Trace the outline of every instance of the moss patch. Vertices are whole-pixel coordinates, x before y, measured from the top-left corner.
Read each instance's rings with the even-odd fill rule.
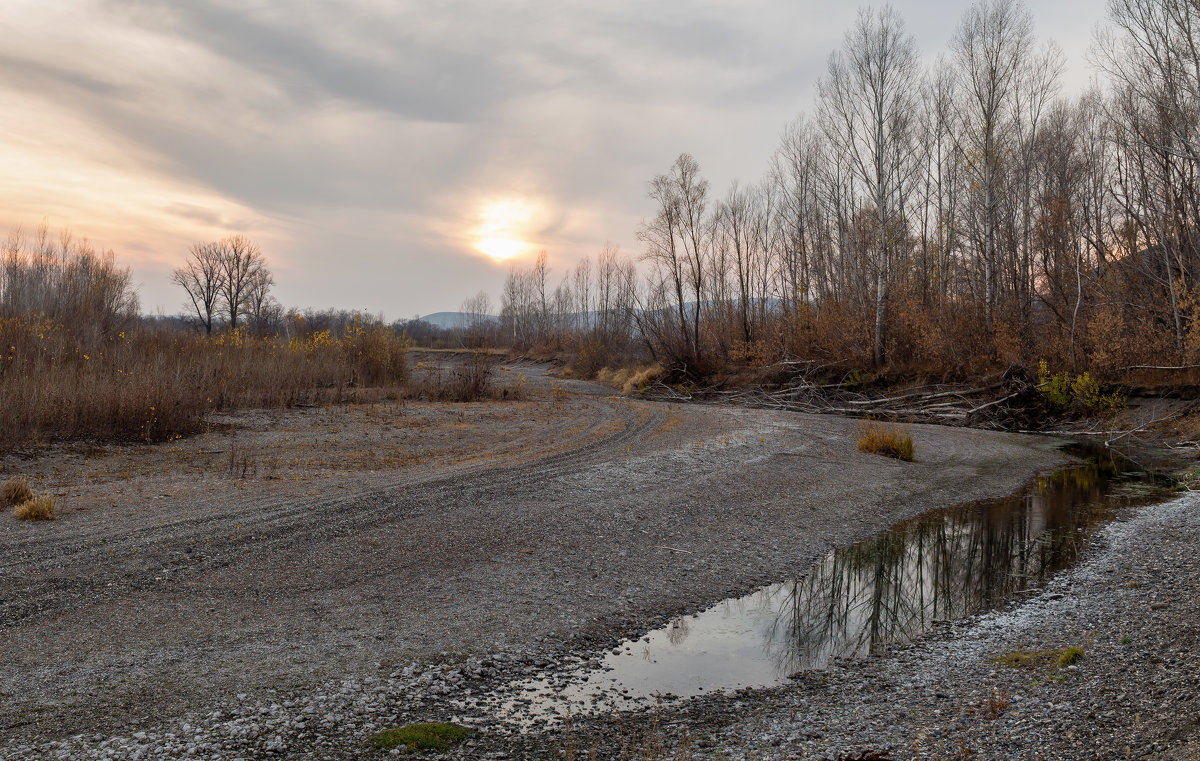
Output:
[[[992,661],[1012,668],[1019,668],[1033,666],[1055,666],[1064,667],[1074,664],[1083,659],[1084,655],[1083,648],[1076,646],[1072,646],[1059,650],[1045,650],[1041,651],[1017,650],[994,657]]]
[[[439,722],[413,724],[386,730],[375,735],[370,742],[373,747],[383,749],[403,747],[408,751],[444,751],[467,738],[474,731],[454,724]]]

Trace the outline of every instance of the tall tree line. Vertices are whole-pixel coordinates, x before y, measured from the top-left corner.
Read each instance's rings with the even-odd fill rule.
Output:
[[[685,153],[648,185],[656,210],[640,229],[650,273],[642,294],[654,343],[673,363],[693,367],[738,354],[750,346],[781,352],[858,358],[874,364],[926,362],[949,369],[983,359],[1024,360],[1038,353],[1077,365],[1167,354],[1181,362],[1200,351],[1200,304],[1194,284],[1200,265],[1200,3],[1195,0],[1110,0],[1110,26],[1099,34],[1093,57],[1102,76],[1095,88],[1077,97],[1060,94],[1063,55],[1053,43],[1036,40],[1030,11],[1018,0],[985,0],[966,10],[945,54],[925,69],[900,16],[890,8],[862,10],[819,80],[816,109],[787,127],[766,175],[751,187],[733,186],[724,197],[714,196],[695,158]]]
[[[511,271],[501,298],[500,340],[518,346],[559,346],[597,338],[627,347],[638,341],[673,369],[700,375],[730,360],[769,361],[787,355],[953,373],[975,372],[982,366],[1047,359],[1075,368],[1115,369],[1140,361],[1200,363],[1200,12],[1200,0],[1108,0],[1109,24],[1098,33],[1091,57],[1097,79],[1084,94],[1062,94],[1063,54],[1053,42],[1037,40],[1030,11],[1020,0],[980,0],[963,14],[945,52],[927,67],[896,10],[862,9],[818,81],[816,107],[787,126],[760,180],[714,192],[695,157],[683,152],[647,185],[654,212],[640,227],[642,270],[608,250],[553,285],[544,254],[531,268]]]

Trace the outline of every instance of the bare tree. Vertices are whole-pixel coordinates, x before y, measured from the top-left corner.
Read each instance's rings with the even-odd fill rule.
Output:
[[[194,243],[190,249],[186,263],[173,271],[172,281],[182,287],[188,295],[192,309],[195,313],[206,334],[211,334],[217,313],[218,301],[223,290],[224,270],[220,247],[215,243]]]
[[[1174,328],[1176,349],[1182,359],[1185,329],[1180,304],[1187,281],[1200,275],[1200,193],[1195,177],[1200,173],[1200,4],[1193,0],[1109,0],[1109,16],[1114,26],[1098,35],[1096,59],[1112,80],[1114,92],[1111,104],[1115,140],[1121,154],[1119,183],[1122,209],[1139,232],[1141,246],[1160,255],[1161,264],[1151,264],[1148,257],[1137,257],[1148,280],[1163,284]]]
[[[281,307],[270,294],[270,290],[275,281],[273,275],[264,266],[252,271],[247,289],[247,295],[245,307],[249,323],[255,331],[261,332],[266,331],[273,320],[282,313]]]
[[[257,245],[241,235],[226,238],[214,244],[218,252],[221,274],[220,299],[231,330],[237,328],[240,316],[249,309],[251,296],[257,284],[266,283],[266,289],[273,281],[267,271],[265,259]]]
[[[0,318],[42,314],[54,318],[78,336],[88,335],[109,336],[128,325],[137,315],[138,301],[129,269],[116,266],[113,251],[98,251],[84,239],[78,240],[64,229],[55,243],[46,226],[41,226],[33,240],[27,240],[18,228],[10,234],[0,254]]]
[[[973,191],[970,196],[973,227],[979,232],[983,273],[982,284],[985,322],[991,329],[999,291],[998,282],[999,257],[998,246],[1005,161],[1014,131],[1009,128],[1016,109],[1014,104],[1021,76],[1026,71],[1033,44],[1033,22],[1028,10],[1016,0],[981,0],[967,10],[952,40],[952,46],[960,83],[969,105],[964,122],[964,144],[969,157],[967,165]]]
[[[695,355],[688,323],[684,291],[686,279],[685,270],[685,258],[681,242],[681,204],[676,188],[669,175],[657,175],[650,183],[648,196],[658,204],[656,215],[651,221],[643,223],[637,235],[645,246],[644,258],[652,262],[654,269],[653,275],[662,286],[656,290],[664,292],[657,307],[664,309],[669,305],[665,295],[668,291],[673,297],[673,305],[678,317],[678,332],[682,342],[680,350],[686,361]],[[666,340],[665,334],[659,340]]]
[[[465,320],[465,329],[469,343],[473,346],[480,346],[485,342],[487,335],[493,327],[494,319],[491,315],[491,299],[485,291],[480,290],[477,294],[466,299],[461,307]]]
[[[826,77],[819,82],[821,109],[830,142],[845,156],[855,177],[863,183],[875,216],[876,249],[870,262],[875,281],[873,355],[877,367],[884,362],[884,337],[886,298],[892,264],[904,242],[904,194],[915,168],[913,144],[913,117],[916,111],[918,60],[914,39],[905,32],[903,21],[891,7],[879,11],[861,10],[856,23],[847,33],[841,50],[830,55]]]

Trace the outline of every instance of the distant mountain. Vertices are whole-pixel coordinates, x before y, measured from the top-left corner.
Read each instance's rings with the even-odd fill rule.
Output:
[[[459,311],[454,312],[438,312],[420,317],[419,320],[442,329],[458,329],[468,327],[472,318],[469,314]],[[498,317],[488,316],[487,320],[497,321]]]

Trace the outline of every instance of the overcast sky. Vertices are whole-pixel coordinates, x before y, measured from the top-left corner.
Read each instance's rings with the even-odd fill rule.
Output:
[[[632,256],[639,253],[635,232],[651,209],[645,183],[684,150],[693,154],[718,193],[734,180],[757,181],[787,121],[812,108],[816,80],[856,14],[854,3],[787,0],[684,2],[534,0],[529,2],[164,0],[5,0],[0,6],[0,114],[0,228],[69,227],[133,268],[145,311],[180,312],[183,296],[168,280],[192,242],[241,233],[258,240],[277,276],[276,296],[287,306],[362,308],[394,318],[458,308],[464,298],[483,288],[496,297],[508,266],[545,249],[557,275],[610,241]],[[1084,57],[1105,5],[1099,0],[1041,0],[1031,4],[1039,36],[1056,40],[1069,58],[1065,87],[1076,92],[1091,76]],[[907,0],[894,3],[929,61],[945,50],[967,0]]]

